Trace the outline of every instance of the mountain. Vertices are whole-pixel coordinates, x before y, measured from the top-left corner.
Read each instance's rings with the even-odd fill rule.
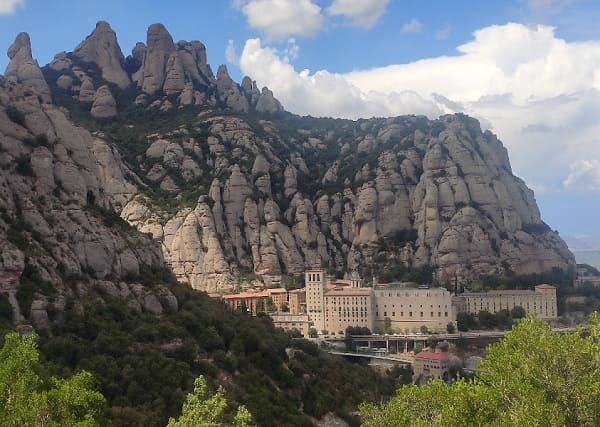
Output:
[[[246,403],[261,425],[308,425],[307,415],[321,417],[332,411],[345,416],[362,400],[379,400],[393,389],[389,378],[380,379],[367,369],[344,365],[274,329],[269,320],[230,312],[222,304],[175,282],[174,277],[198,290],[220,293],[261,276],[295,281],[307,266],[323,265],[338,276],[356,268],[366,278],[467,283],[492,274],[521,275],[574,267],[573,257],[560,237],[542,222],[531,190],[512,174],[506,150],[493,134],[481,131],[478,121],[463,115],[448,115],[433,121],[419,115],[351,121],[297,116],[286,112],[271,92],[246,77],[238,86],[222,65],[214,75],[207,61],[205,47],[198,41],[175,41],[160,23],[149,26],[146,43],[138,43],[126,58],[110,26],[102,21],[72,53],[61,52],[43,69],[33,58],[28,34],[20,33],[8,50],[10,62],[0,81],[0,331],[18,324],[32,324],[40,335],[40,349],[57,376],[85,368],[92,371],[108,401],[108,418],[116,425],[159,425],[179,412],[184,393],[201,373],[227,388],[237,402]]]
[[[541,219],[532,191],[512,173],[506,149],[492,133],[481,131],[478,121],[463,115],[447,115],[433,121],[419,115],[353,121],[300,117],[287,113],[266,87],[259,91],[255,82],[246,76],[240,86],[231,80],[225,66],[219,67],[216,77],[208,64],[204,45],[198,41],[174,41],[161,23],[149,26],[146,43],[138,43],[125,59],[114,32],[106,22],[99,22],[93,32],[71,53],[59,53],[43,71],[43,76],[34,69],[28,37],[21,34],[8,52],[11,59],[5,78],[17,80],[47,103],[49,91],[55,103],[68,109],[73,120],[93,133],[84,152],[94,147],[103,152],[102,182],[94,183],[76,178],[77,187],[70,186],[69,177],[59,179],[67,198],[76,198],[83,204],[89,191],[100,206],[118,212],[122,218],[160,243],[163,257],[178,278],[198,289],[216,293],[230,290],[243,279],[259,276],[299,275],[306,266],[322,265],[338,276],[356,268],[365,277],[379,276],[379,281],[404,278],[413,271],[426,279],[431,268],[435,279],[443,284],[476,280],[489,275],[520,275],[573,267],[575,261],[564,242]],[[27,123],[37,122],[28,136],[47,135],[51,148],[58,137],[53,126],[34,121],[32,107],[20,100]],[[54,192],[58,172],[54,172],[54,181],[46,176],[43,189]]]

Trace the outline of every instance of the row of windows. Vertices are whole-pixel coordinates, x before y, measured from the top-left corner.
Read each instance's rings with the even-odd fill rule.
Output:
[[[396,312],[391,312],[391,317],[394,318],[396,317]],[[408,317],[413,317],[413,312],[411,311],[409,312],[408,313]],[[388,317],[388,312],[386,311],[387,312],[383,312],[383,317]],[[442,317],[442,313],[443,312],[437,312],[437,317]],[[424,312],[419,312],[419,317],[424,317]],[[435,312],[430,312],[430,317],[435,317]],[[404,317],[405,312],[400,312],[400,317]],[[448,312],[444,312],[444,316],[443,317],[448,317]],[[376,312],[376,317],[379,317],[379,312]]]
[[[308,281],[313,282],[322,280],[321,279],[321,274],[319,273],[309,273],[307,274],[308,278],[307,282]]]
[[[432,304],[431,303],[430,308],[434,308],[434,305]],[[387,304],[384,304],[383,307],[386,308],[387,308]],[[402,308],[405,306],[402,304],[400,304],[400,307]],[[409,304],[408,307],[411,308],[412,308],[412,304]],[[422,303],[419,307],[419,308],[423,308],[423,307]],[[395,308],[395,305],[392,305],[391,308]],[[380,305],[376,304],[376,308],[380,307],[378,306]],[[441,308],[441,304],[440,305],[439,303],[438,308]],[[444,308],[447,308],[447,305],[444,305]]]

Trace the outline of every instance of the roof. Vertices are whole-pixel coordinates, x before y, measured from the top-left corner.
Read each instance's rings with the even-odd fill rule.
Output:
[[[310,268],[312,269],[307,269],[304,271],[310,273],[315,272],[322,272],[325,270],[321,268]]]
[[[372,289],[368,288],[335,288],[327,291],[324,295],[327,296],[372,296]]]
[[[287,290],[284,288],[272,288],[267,290],[268,293],[287,293]]]
[[[542,284],[535,286],[535,289],[556,289],[556,287],[548,284]]]
[[[423,351],[418,353],[415,357],[416,358],[422,359],[437,360],[444,361],[448,359],[448,357],[446,353],[439,353],[428,351]]]
[[[290,290],[289,293],[292,294],[297,294],[306,293],[306,288],[300,288],[298,289]]]
[[[236,294],[233,294],[223,295],[223,299],[233,299],[254,298],[267,297],[269,296],[268,292],[264,291],[260,291],[262,292],[244,292]]]
[[[530,290],[491,290],[487,292],[489,293],[487,294],[494,295],[511,295],[516,294],[514,295],[530,294],[534,292]]]

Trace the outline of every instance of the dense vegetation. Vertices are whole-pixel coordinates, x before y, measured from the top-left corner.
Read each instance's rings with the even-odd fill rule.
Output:
[[[63,320],[54,322],[51,331],[40,336],[39,345],[49,374],[64,378],[84,370],[92,373],[107,402],[106,416],[114,426],[164,426],[169,418],[179,416],[185,395],[193,389],[195,379],[203,374],[213,386],[221,383],[226,389],[232,405],[245,404],[259,426],[290,426],[311,425],[307,415],[319,418],[331,411],[352,421],[352,413],[361,401],[378,401],[391,395],[396,385],[392,377],[381,378],[368,367],[347,363],[343,359],[323,353],[312,343],[291,338],[281,330],[276,330],[267,316],[254,318],[244,314],[233,313],[222,304],[183,285],[173,285],[172,290],[177,297],[179,308],[160,317],[131,309],[126,303],[94,290],[82,301],[67,301]]]
[[[541,426],[555,427],[572,426],[590,427],[600,425],[600,317],[597,313],[592,315],[588,326],[573,333],[561,335],[553,332],[548,324],[529,317],[519,322],[503,340],[491,346],[486,357],[480,364],[481,371],[471,380],[459,379],[449,386],[441,381],[432,381],[421,387],[413,385],[402,387],[391,401],[382,405],[364,404],[362,408],[366,427],[411,426]]]
[[[102,395],[93,389],[93,377],[87,372],[83,371],[65,379],[60,379],[47,375],[40,364],[35,334],[22,335],[12,332],[4,336],[4,342],[0,352],[0,424],[4,426],[67,426],[92,427],[102,424],[105,401]]]

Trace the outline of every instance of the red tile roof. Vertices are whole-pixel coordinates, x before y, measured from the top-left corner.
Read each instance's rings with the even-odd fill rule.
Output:
[[[535,286],[535,289],[556,289],[556,287],[548,284],[542,284]]]
[[[422,359],[437,360],[444,361],[448,359],[448,357],[446,353],[440,353],[427,351],[423,351],[418,353],[415,357],[418,358]]]

